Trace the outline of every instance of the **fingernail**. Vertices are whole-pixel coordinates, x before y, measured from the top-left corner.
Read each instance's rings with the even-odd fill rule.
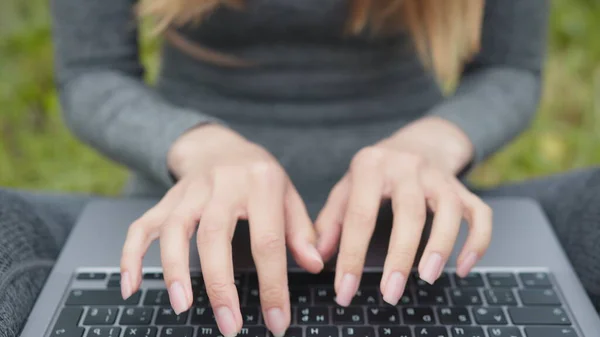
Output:
[[[462,277],[466,277],[472,268],[474,267],[478,260],[478,256],[475,252],[470,252],[463,260],[457,268],[457,272],[458,276]]]
[[[266,318],[266,323],[268,327],[272,333],[274,337],[280,337],[284,336],[287,328],[287,321],[284,314],[282,310],[278,308],[272,308],[267,311]]]
[[[316,247],[310,244],[308,244],[307,247],[307,253],[310,257],[312,259],[316,262],[320,264],[321,266],[321,268],[324,264],[323,260],[320,253],[319,252]]]
[[[215,317],[220,331],[224,337],[233,337],[237,335],[237,331],[236,324],[233,313],[228,307],[223,306],[216,309],[214,313],[215,313]]]
[[[129,276],[129,272],[123,272],[121,276],[121,288],[122,298],[125,300],[131,296],[132,294],[132,283]]]
[[[393,272],[388,278],[384,291],[383,296],[383,300],[388,303],[392,305],[396,305],[404,292],[406,279],[400,272]]]
[[[440,274],[443,266],[443,260],[440,254],[436,253],[431,253],[422,271],[419,276],[423,280],[430,284],[434,283]]]
[[[169,296],[171,304],[174,310],[177,315],[187,310],[187,302],[185,292],[183,286],[178,282],[173,282],[169,289]]]
[[[335,299],[337,303],[341,306],[349,306],[358,289],[358,280],[356,276],[352,274],[346,273],[343,277],[340,283],[339,290]]]

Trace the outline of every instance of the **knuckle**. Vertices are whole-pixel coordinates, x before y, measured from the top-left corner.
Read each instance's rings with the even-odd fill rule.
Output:
[[[376,219],[377,215],[377,211],[371,210],[365,207],[356,207],[356,206],[348,209],[346,217],[346,225],[350,224],[352,226],[363,227],[368,224],[372,224]]]
[[[353,272],[358,272],[362,267],[363,262],[364,258],[364,254],[354,249],[347,249],[342,252],[340,252],[339,257],[342,261],[341,261],[345,270]]]
[[[214,222],[208,222],[203,224],[198,228],[197,237],[197,243],[202,244],[206,242],[211,242],[217,237],[223,234],[225,229],[223,226],[218,223]]]
[[[261,304],[266,307],[275,306],[279,304],[284,303],[288,294],[288,290],[286,286],[280,285],[270,285],[260,289]]]
[[[221,282],[210,282],[206,284],[206,292],[210,299],[211,303],[215,304],[218,303],[224,303],[228,302],[229,295],[233,290],[235,286],[233,283]]]
[[[283,236],[276,233],[268,232],[269,233],[264,233],[260,235],[257,239],[255,244],[253,248],[256,251],[260,253],[271,254],[275,251],[282,250],[285,246],[285,241]]]
[[[378,167],[386,156],[385,157],[386,150],[384,149],[373,146],[369,146],[362,149],[353,157],[351,164],[351,169],[366,169]]]
[[[453,208],[460,208],[460,209],[464,208],[463,202],[462,201],[458,194],[454,189],[449,186],[447,186],[442,188],[440,192],[440,198],[449,206]]]
[[[396,248],[391,250],[388,254],[388,257],[394,265],[396,267],[398,267],[404,270],[410,269],[413,264],[415,256],[414,252],[404,249],[400,249]]]
[[[268,160],[263,160],[251,164],[249,168],[249,172],[254,179],[260,183],[267,185],[282,183],[285,179],[286,176],[282,168],[276,162]]]

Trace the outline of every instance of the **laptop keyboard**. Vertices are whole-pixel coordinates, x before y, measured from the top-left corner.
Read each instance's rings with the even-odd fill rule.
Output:
[[[384,303],[378,290],[382,273],[368,272],[363,275],[360,288],[350,307],[342,308],[334,304],[333,273],[325,272],[318,275],[289,272],[290,299],[292,304],[292,323],[285,337],[578,337],[571,318],[564,307],[550,274],[542,272],[517,272],[475,272],[463,279],[450,272],[444,273],[434,285],[428,285],[413,273],[409,279],[405,293],[396,307]],[[220,337],[200,273],[192,276],[194,295],[193,308],[177,316],[172,309],[161,273],[145,273],[141,290],[126,300],[121,299],[119,273],[82,272],[75,275],[48,335],[52,337]],[[240,336],[245,337],[271,337],[264,325],[260,308],[257,277],[255,273],[239,273],[235,279],[241,301],[244,324]]]

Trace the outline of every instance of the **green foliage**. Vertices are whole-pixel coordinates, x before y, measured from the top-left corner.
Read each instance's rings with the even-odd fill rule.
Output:
[[[117,194],[126,178],[126,170],[107,160],[88,147],[76,141],[66,128],[61,119],[56,91],[54,87],[50,20],[47,0],[1,0],[0,5],[0,186],[76,191],[103,194]],[[600,3],[596,0],[554,0],[550,26],[550,43],[543,99],[539,114],[531,129],[500,153],[476,170],[473,179],[480,184],[488,185],[600,163]],[[150,70],[150,77],[154,77],[157,63],[156,42],[145,36],[143,40],[144,60]]]

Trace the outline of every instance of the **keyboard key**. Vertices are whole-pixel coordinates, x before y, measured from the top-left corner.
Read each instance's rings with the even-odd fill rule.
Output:
[[[454,289],[450,291],[450,297],[454,305],[460,306],[475,305],[481,305],[482,303],[481,297],[477,289]]]
[[[194,304],[198,306],[202,306],[209,305],[209,300],[207,295],[205,291],[201,289],[195,289],[193,296],[194,296]]]
[[[284,337],[304,337],[303,334],[302,328],[300,327],[294,327],[292,326],[286,330]],[[270,331],[268,335],[270,337],[274,337],[272,333]]]
[[[121,328],[117,327],[91,327],[88,331],[86,335],[86,337],[118,337],[120,336]]]
[[[517,327],[488,327],[488,335],[491,337],[522,337],[522,335],[520,331]]]
[[[219,330],[217,326],[199,326],[197,332],[196,337],[223,337]]]
[[[333,304],[334,300],[335,294],[333,289],[328,287],[320,287],[314,289],[314,303],[317,304]]]
[[[105,273],[79,273],[76,278],[78,280],[103,280],[106,278],[107,274]]]
[[[375,332],[373,328],[374,327],[362,326],[360,327],[342,327],[342,337],[375,337]]]
[[[436,327],[422,326],[418,326],[416,327],[415,328],[415,333],[416,337],[448,337],[447,331],[445,327]]]
[[[119,273],[114,273],[110,274],[109,280],[110,279],[116,279],[120,280],[121,276],[121,274]]]
[[[438,308],[438,316],[440,320],[441,324],[448,325],[470,325],[471,321],[469,313],[466,308],[456,307],[451,308],[447,307]]]
[[[157,328],[155,327],[128,327],[127,329],[126,327],[122,337],[156,337],[157,333]]]
[[[447,305],[448,303],[444,289],[428,288],[423,288],[416,291],[416,300],[419,305]]]
[[[144,273],[143,275],[143,279],[146,280],[163,280],[163,274],[159,272],[155,272],[157,273]]]
[[[193,337],[193,328],[191,327],[163,327],[160,334],[160,337]]]
[[[360,286],[363,287],[379,287],[381,283],[382,276],[382,272],[364,272],[362,276],[361,277],[361,281]]]
[[[158,306],[170,305],[170,303],[168,293],[166,289],[149,289],[151,290],[147,290],[146,295],[144,301],[144,305],[160,305]]]
[[[526,287],[537,288],[547,288],[552,287],[548,274],[539,272],[541,273],[523,273],[519,274],[521,281]]]
[[[156,325],[178,325],[185,324],[187,319],[188,313],[187,311],[177,315],[174,310],[170,307],[163,307],[158,309],[158,312],[155,321]]]
[[[435,324],[435,320],[433,312],[433,309],[424,307],[418,308],[402,308],[402,314],[404,319],[404,323],[408,325],[423,324]]]
[[[444,288],[449,287],[451,286],[450,279],[450,278],[448,274],[449,273],[443,272],[433,285],[431,285],[425,281],[419,278],[418,273],[414,271],[411,275],[412,283],[418,288],[429,288],[433,287],[438,288]]]
[[[194,307],[190,310],[191,312],[191,324],[198,325],[215,325],[216,323],[213,312],[211,308],[203,307]]]
[[[332,286],[334,283],[335,274],[333,272],[325,271],[318,274],[300,273],[288,273],[288,283],[290,288],[294,288],[299,287],[299,288],[319,286]],[[251,280],[251,285],[256,285],[253,283],[256,280],[255,275],[257,274],[250,274],[255,276]]]
[[[399,314],[396,308],[391,306],[384,307],[375,307],[367,308],[367,316],[369,324],[375,325],[384,324],[399,324],[400,320]]]
[[[452,327],[450,328],[451,334],[452,337],[485,337],[485,335],[483,329],[479,327],[464,327],[460,326],[462,327]]]
[[[353,304],[358,305],[375,305],[379,304],[379,300],[380,296],[378,291],[375,289],[359,289],[356,294],[352,301]]]
[[[335,326],[312,326],[306,328],[305,336],[308,337],[339,337],[339,332],[337,327]]]
[[[256,325],[260,323],[260,312],[258,307],[242,307],[241,310],[242,317],[244,326],[251,325]]]
[[[333,318],[333,324],[364,324],[365,320],[364,319],[364,313],[362,307],[346,307],[348,308],[340,307],[336,307],[333,311],[332,320]]]
[[[247,305],[260,305],[260,295],[259,290],[256,286],[256,288],[252,288],[248,289],[247,293],[246,302]]]
[[[120,325],[149,325],[154,313],[154,309],[146,307],[147,308],[139,307],[132,307],[128,308],[125,308],[119,322]]]
[[[379,337],[413,337],[413,335],[410,328],[409,327],[391,326],[390,327],[386,326],[379,326],[378,331]]]
[[[514,294],[511,289],[487,289],[489,290],[484,290],[484,294],[489,305],[518,305]]]
[[[109,279],[109,281],[107,283],[107,288],[120,288],[120,279]]]
[[[507,272],[508,273],[487,273],[487,280],[491,287],[500,288],[507,288],[518,287],[518,284],[515,275]]]
[[[203,278],[200,276],[191,276],[190,280],[191,284],[193,290],[201,290],[205,288]]]
[[[141,292],[137,292],[126,300],[122,300],[121,292],[118,290],[72,290],[66,301],[66,305],[73,305],[77,306],[86,305],[119,305],[130,306],[139,304]]]
[[[54,331],[62,329],[77,327],[80,319],[83,313],[83,308],[77,307],[66,307],[61,310],[61,312],[58,317],[54,326]]]
[[[527,337],[579,337],[573,328],[567,327],[526,327],[525,330]]]
[[[267,331],[265,327],[243,327],[238,335],[238,336],[251,337],[266,337],[267,333]]]
[[[88,310],[85,318],[83,322],[84,325],[113,325],[116,319],[119,309],[117,308],[104,308],[92,307],[88,309]]]
[[[59,328],[53,328],[51,332],[50,337],[82,337],[84,333],[85,329],[84,328],[74,327],[61,327]]]
[[[482,287],[484,286],[484,282],[482,277],[481,274],[477,273],[470,273],[464,278],[460,278],[458,275],[454,274],[454,276],[455,282],[458,287]]]
[[[473,308],[473,313],[475,321],[479,324],[484,325],[504,325],[508,324],[506,317],[502,309],[502,308],[495,307],[497,308],[491,307],[486,308],[482,307],[477,308]]]
[[[304,325],[311,324],[329,324],[329,313],[327,307],[299,307],[297,310],[298,323]]]
[[[519,295],[523,304],[532,306],[539,305],[555,305],[553,306],[561,305],[561,302],[553,289],[550,288],[546,289],[533,289],[519,290]]]
[[[296,289],[290,290],[290,301],[292,305],[296,304],[297,305],[308,305],[312,304],[311,297],[310,289],[306,288],[304,289]]]
[[[514,324],[519,325],[570,325],[571,323],[566,313],[562,308],[540,307],[522,307],[518,308],[508,308],[508,312]]]

